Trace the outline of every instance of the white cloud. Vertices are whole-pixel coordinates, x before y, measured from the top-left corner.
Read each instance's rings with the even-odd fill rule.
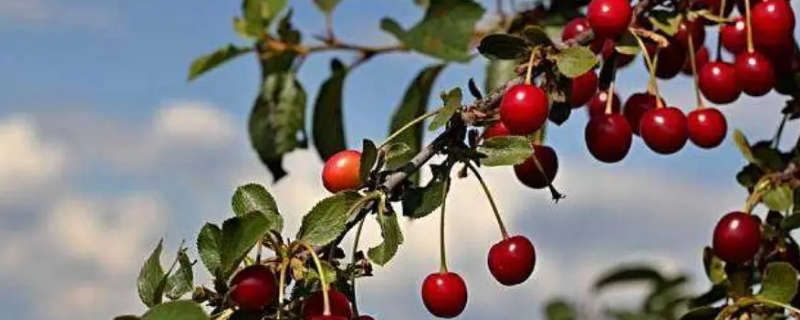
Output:
[[[89,5],[77,1],[57,0],[0,0],[0,18],[18,25],[61,25],[83,27],[107,30],[119,27],[120,18],[116,12],[106,7],[98,7]]]
[[[172,102],[159,109],[153,120],[154,131],[158,140],[179,143],[184,143],[202,147],[206,146],[217,147],[221,144],[230,142],[236,132],[231,115],[208,103],[189,101],[185,102]]]
[[[4,119],[0,119],[0,171],[0,203],[17,200],[29,193],[36,187],[51,182],[59,177],[64,169],[67,159],[65,151],[58,145],[52,143],[44,138],[32,118],[21,115],[17,115]]]

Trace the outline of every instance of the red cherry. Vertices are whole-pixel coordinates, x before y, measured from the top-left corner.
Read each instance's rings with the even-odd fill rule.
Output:
[[[747,45],[746,24],[744,17],[737,17],[732,23],[722,24],[720,32],[720,39],[724,48],[728,51],[734,54],[737,54],[744,51]]]
[[[591,118],[585,129],[585,138],[588,149],[594,158],[602,162],[609,163],[613,163],[621,161],[629,152],[632,142],[632,130],[626,118],[620,114],[612,114],[608,115],[602,115]]]
[[[723,1],[726,1],[724,10],[723,17],[728,17],[732,13],[734,6],[731,0],[698,0],[697,3],[701,3],[705,5],[708,10],[715,15],[719,15],[720,11]],[[707,25],[717,24],[716,22],[703,18],[702,21]]]
[[[499,111],[500,115],[500,119],[512,134],[519,135],[529,135],[539,130],[545,123],[548,117],[549,108],[547,94],[541,89],[532,85],[519,84],[512,87],[505,93],[501,101]]]
[[[642,115],[648,111],[648,110],[656,108],[656,96],[648,93],[635,93],[629,97],[624,106],[623,113],[631,127],[632,131],[635,135],[639,135],[639,128]],[[664,104],[663,98],[661,103]]]
[[[642,117],[640,123],[640,133],[646,145],[652,150],[660,154],[672,154],[678,152],[686,144],[688,137],[688,131],[686,118],[681,110],[675,107],[664,107],[648,110]]]
[[[746,14],[746,9],[745,4],[746,6],[746,1],[744,0],[737,0],[736,2],[737,8],[740,14],[743,16]],[[756,5],[762,2],[762,0],[749,0],[749,3],[751,8]]]
[[[328,315],[329,316],[319,315],[317,316],[311,317],[310,320],[349,320],[348,318],[340,316]]]
[[[694,144],[701,148],[708,149],[714,148],[720,145],[723,141],[727,133],[727,123],[725,117],[718,109],[712,108],[703,108],[701,109],[696,109],[690,112],[687,117],[687,122],[689,138]]]
[[[735,72],[739,87],[748,95],[756,97],[765,95],[775,86],[775,73],[771,62],[764,56],[756,52],[745,52],[738,55],[735,62]]]
[[[570,94],[570,105],[574,108],[580,107],[589,102],[597,91],[598,83],[598,77],[594,71],[590,70],[582,75],[572,79],[572,90]]]
[[[717,224],[713,233],[713,252],[717,257],[726,262],[740,264],[752,260],[758,252],[760,247],[761,235],[761,227],[759,222],[750,215],[742,212],[731,212],[722,217]]]
[[[756,45],[760,47],[780,47],[792,41],[792,38],[795,25],[795,17],[792,9],[787,1],[777,0],[768,0],[760,3],[752,7],[751,14],[751,18],[753,38]]]
[[[514,166],[515,174],[519,181],[531,188],[536,189],[542,189],[548,187],[548,181],[552,182],[555,178],[558,170],[558,159],[554,150],[548,146],[538,145],[533,145],[534,154],[521,164]],[[535,156],[542,168],[541,172],[533,159]]]
[[[237,272],[232,279],[230,283],[231,288],[230,295],[231,300],[243,310],[254,311],[260,310],[264,307],[276,301],[278,290],[274,275],[270,269],[263,265],[251,265]]]
[[[703,45],[695,54],[695,60],[697,68],[698,73],[710,60],[710,56],[707,48]],[[690,62],[688,58],[682,70],[683,73],[687,75],[693,75],[693,71]]]
[[[562,36],[561,38],[563,42],[569,41],[575,38],[591,29],[591,28],[587,19],[580,17],[571,20],[565,25],[562,31]],[[599,38],[595,38],[589,48],[595,53],[599,53],[603,46],[604,40]]]
[[[482,135],[484,139],[488,139],[494,137],[499,137],[511,135],[509,131],[502,122],[498,121],[492,125],[485,128]]]
[[[519,284],[527,280],[534,270],[536,259],[536,255],[534,247],[529,239],[523,236],[518,235],[503,240],[493,245],[490,249],[488,255],[488,265],[490,272],[497,281],[506,286],[511,286]]]
[[[608,91],[604,90],[602,91],[597,91],[592,99],[588,102],[588,112],[590,118],[599,115],[605,114],[605,111],[608,99]],[[614,93],[612,99],[612,113],[620,113],[621,104],[620,99],[616,93]]]
[[[461,314],[466,306],[468,296],[466,284],[458,274],[451,272],[440,272],[430,274],[424,279],[421,292],[424,305],[431,314],[437,317],[444,318],[453,318]]]
[[[624,67],[628,65],[635,59],[635,55],[629,55],[618,53],[615,62],[615,67],[619,69]],[[604,61],[610,59],[615,49],[615,42],[612,40],[606,40],[603,46],[602,51],[602,55]]]
[[[354,150],[344,150],[335,154],[326,161],[323,168],[322,177],[324,187],[331,193],[335,193],[345,190],[358,189],[362,183],[360,179],[360,161],[361,153]]]
[[[790,71],[796,69],[798,65],[797,52],[796,54],[794,41],[790,41],[786,45],[779,47],[763,49],[758,51],[760,53],[770,60],[773,68],[776,72],[786,70]]]
[[[688,40],[690,32],[692,37],[693,43],[693,47],[697,50],[704,44],[706,35],[705,30],[705,26],[695,21],[683,19],[679,25],[678,32],[674,35],[675,41],[682,46],[687,49],[689,48],[689,42]]]
[[[686,64],[688,54],[686,49],[676,42],[673,39],[666,48],[662,48],[658,56],[658,61],[656,67],[656,77],[663,79],[671,79],[678,75]],[[657,47],[657,45],[653,43],[648,43],[646,46],[648,53],[651,59],[654,59]],[[645,63],[645,68],[647,68],[646,62],[642,62]]]
[[[706,98],[713,103],[718,104],[727,104],[733,102],[738,99],[741,93],[741,89],[739,86],[736,75],[736,70],[732,64],[720,61],[714,61],[707,64],[701,69],[698,75],[699,89]]]
[[[341,317],[348,319],[352,318],[352,312],[349,299],[342,293],[329,289],[328,293],[331,315]],[[324,299],[322,291],[316,291],[307,298],[302,307],[303,318],[307,320],[311,319],[316,316],[322,316],[324,311]]]
[[[603,38],[615,39],[626,31],[630,24],[632,17],[632,9],[628,0],[593,0],[589,5],[587,11],[587,18],[592,29],[596,37]]]

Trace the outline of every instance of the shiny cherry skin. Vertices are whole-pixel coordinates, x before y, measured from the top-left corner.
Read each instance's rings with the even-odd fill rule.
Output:
[[[633,133],[638,136],[641,117],[649,110],[656,108],[656,96],[645,92],[646,93],[636,93],[630,96],[626,102],[623,109],[623,113],[628,122],[629,123]],[[660,102],[664,103],[663,98]]]
[[[719,61],[714,61],[707,64],[699,71],[698,78],[699,88],[703,95],[707,99],[711,102],[717,104],[726,104],[731,103],[737,100],[741,93],[741,89],[737,80],[735,67],[730,63]]]
[[[591,28],[587,19],[582,17],[578,17],[571,20],[565,25],[562,31],[562,37],[561,35],[562,42],[570,41],[591,29]],[[591,43],[590,48],[595,54],[599,53],[602,48],[604,43],[604,39],[597,38]]]
[[[702,68],[710,61],[710,57],[708,49],[704,46],[695,52],[695,58],[698,74]],[[693,75],[693,72],[690,60],[688,58],[682,70],[683,73],[687,75]]]
[[[545,123],[548,117],[549,110],[548,99],[546,93],[538,87],[531,85],[519,84],[511,87],[504,95],[499,106],[500,120],[511,133],[515,135],[529,135],[539,130]]]
[[[746,1],[744,0],[737,0],[736,3],[738,12],[743,16],[746,14],[746,9],[745,4],[746,6]],[[751,8],[756,5],[762,2],[762,0],[749,0],[749,3]]]
[[[701,148],[708,149],[714,148],[720,145],[724,140],[726,136],[728,127],[725,116],[717,108],[703,108],[697,109],[690,112],[687,117],[687,122],[689,138],[692,143]]]
[[[617,57],[615,63],[616,68],[622,68],[627,66],[635,59],[636,55],[628,55],[620,53],[617,53]],[[602,48],[602,57],[604,61],[610,59],[615,50],[615,42],[612,40],[606,40]]]
[[[602,90],[604,91],[597,91],[589,102],[587,106],[588,112],[590,118],[599,115],[605,114],[605,112],[609,95],[608,96],[608,91]],[[619,96],[614,92],[612,99],[612,113],[620,113],[621,103]]]
[[[423,302],[427,310],[433,315],[440,318],[452,318],[456,317],[462,313],[466,307],[468,296],[466,285],[461,276],[452,272],[438,272],[428,275],[423,282],[421,292]]]
[[[530,188],[537,189],[542,189],[548,187],[548,181],[552,182],[556,177],[559,165],[557,155],[553,149],[547,146],[533,144],[534,154],[522,163],[514,166],[515,174],[519,181]],[[533,157],[536,157],[542,170],[538,168]]]
[[[740,264],[753,260],[760,248],[761,240],[761,224],[752,216],[743,212],[731,212],[722,217],[718,222],[713,233],[713,242],[712,246],[714,254],[722,260],[729,263]]]
[[[495,279],[504,286],[512,286],[520,284],[524,282],[530,277],[534,270],[536,261],[536,254],[534,246],[529,239],[523,236],[517,235],[503,240],[495,244],[490,248],[487,261],[490,272]]]
[[[628,0],[593,0],[589,5],[587,9],[587,19],[596,37],[600,38],[615,39],[626,31],[632,19],[632,9]]]
[[[360,163],[361,153],[354,150],[345,150],[337,153],[332,156],[325,162],[322,173],[322,179],[324,187],[331,193],[335,193],[346,190],[358,189],[362,184],[360,177]]]
[[[626,118],[620,114],[605,114],[591,118],[585,129],[585,140],[590,154],[596,159],[605,163],[615,163],[621,161],[628,153],[631,147],[633,134],[630,126]]]
[[[349,299],[343,293],[329,289],[328,293],[330,306],[330,309],[332,316],[344,317],[349,320],[352,316],[352,312]],[[316,316],[322,316],[324,309],[324,298],[321,290],[310,295],[304,303],[302,309],[303,318],[307,320],[311,319]]]
[[[726,50],[734,54],[737,54],[745,51],[747,44],[746,22],[744,17],[738,17],[731,23],[723,24],[721,27],[720,34],[722,45]]]
[[[491,125],[485,128],[482,134],[483,139],[487,139],[495,137],[499,137],[511,135],[509,131],[502,122],[498,121]]]
[[[640,134],[648,148],[660,154],[666,155],[675,153],[682,149],[688,140],[688,134],[687,121],[685,116],[681,110],[675,107],[664,107],[650,110],[643,115],[640,122]]]
[[[689,43],[688,41],[690,32],[693,42],[693,47],[697,50],[704,44],[706,36],[705,29],[704,25],[696,21],[692,21],[687,19],[683,19],[679,25],[678,32],[674,36],[675,41],[684,48],[689,49]]]
[[[687,50],[674,40],[671,40],[669,44],[666,48],[662,48],[658,58],[658,62],[656,68],[656,76],[661,79],[671,79],[678,75],[686,64],[688,54]],[[655,55],[657,47],[654,43],[650,43],[646,46],[649,56],[653,59]],[[643,58],[646,70],[648,70]]]
[[[778,0],[768,0],[753,6],[751,10],[751,18],[753,37],[756,46],[770,48],[780,47],[792,41],[792,38],[795,26],[795,18],[794,13],[788,1]]]
[[[757,52],[743,52],[736,57],[735,66],[736,75],[739,87],[748,95],[756,97],[766,95],[775,85],[775,72],[771,62],[763,55]]]
[[[232,289],[230,292],[230,298],[240,309],[250,311],[256,311],[260,310],[264,307],[275,302],[278,295],[278,288],[276,284],[275,276],[269,268],[263,265],[251,265],[237,272],[232,279],[230,285]]]
[[[594,96],[597,91],[598,83],[598,75],[592,70],[591,70],[573,79],[571,86],[572,90],[570,94],[570,106],[573,108],[578,108],[589,102]]]

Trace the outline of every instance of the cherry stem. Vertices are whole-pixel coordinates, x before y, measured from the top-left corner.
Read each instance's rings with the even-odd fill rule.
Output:
[[[697,109],[702,109],[704,106],[702,98],[699,89],[699,84],[697,72],[697,66],[696,55],[692,36],[692,32],[688,32],[688,41],[690,61],[692,72],[694,84],[694,88],[696,99],[696,105]]]
[[[362,219],[359,223],[355,234],[352,252],[351,259],[351,265],[355,265],[356,261],[356,256],[361,234],[363,229],[363,226],[366,220],[367,219]],[[352,276],[351,283],[352,281],[353,311],[356,317],[359,315],[358,311],[356,295],[356,278]],[[379,209],[383,206],[379,205]]]
[[[745,21],[746,25],[747,43],[747,47],[748,53],[754,52],[754,48],[752,30],[751,15],[750,0],[745,0]]]
[[[722,58],[722,41],[721,43],[722,35],[722,28],[720,24],[718,34],[719,32],[717,45],[716,60],[721,62]],[[718,13],[719,17],[723,17],[724,15],[725,10],[727,1],[723,0],[724,1],[720,1],[720,9]]]
[[[748,214],[751,214],[754,208],[761,200],[765,192],[771,184],[771,176],[768,175],[761,178],[756,184],[752,193],[748,197],[745,204],[743,211]]]
[[[313,248],[308,244],[304,242],[299,242],[299,244],[305,248],[310,254],[315,264],[321,284],[323,296],[323,306],[324,304],[323,315],[326,316],[330,316],[331,314],[329,297],[328,292],[329,289],[323,268],[320,260],[317,254]]]
[[[553,186],[552,187],[552,182],[546,173],[544,169],[536,156],[535,151],[533,152],[532,159],[537,169],[542,175],[543,176],[555,198],[556,198],[557,194],[557,192]],[[613,84],[612,82],[612,86],[613,88]],[[558,200],[557,198],[556,201]]]
[[[784,114],[776,132],[775,135],[772,140],[773,142],[773,148],[778,148],[784,129],[789,117],[789,114]]]
[[[381,144],[378,148],[379,149],[387,145],[390,141],[394,139],[405,131],[428,118],[433,116],[437,114],[441,111],[441,108],[436,110],[426,113],[418,117],[407,123],[402,127],[397,130],[388,137]]]
[[[643,41],[635,31],[632,28],[628,30],[633,36],[636,40],[640,48],[644,54],[643,55],[646,64],[649,70],[649,74],[648,91],[653,95],[658,96],[658,92],[657,81],[654,70],[656,66],[651,58]]]
[[[498,209],[490,190],[484,180],[482,176],[476,168],[469,162],[465,162],[467,167],[471,170],[478,180],[491,206],[499,227],[503,240],[508,239],[509,237],[507,230],[502,220]]]
[[[525,80],[524,84],[529,85],[531,84],[532,78],[533,63],[535,55],[535,50],[532,50],[529,59],[526,74]]]
[[[612,81],[609,85],[608,91],[607,94],[607,99],[605,109],[605,115],[609,115],[613,113],[613,107],[612,109],[613,104],[614,90],[615,82]]]
[[[446,179],[443,185],[444,198],[443,199],[440,212],[440,272],[445,274],[448,270],[446,260],[445,235],[445,216],[446,204],[447,192],[449,185],[449,179]]]
[[[279,289],[278,306],[277,319],[281,319],[283,308],[284,293],[285,285],[285,281],[287,268],[290,260],[286,259],[281,263],[280,267],[279,282],[279,286],[278,291]]]

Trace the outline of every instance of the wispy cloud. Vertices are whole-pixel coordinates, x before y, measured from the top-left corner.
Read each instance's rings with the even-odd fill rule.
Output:
[[[120,27],[120,18],[117,12],[106,6],[100,6],[72,0],[0,0],[0,18],[6,22],[19,26],[65,26],[98,29],[106,31],[115,29]]]

